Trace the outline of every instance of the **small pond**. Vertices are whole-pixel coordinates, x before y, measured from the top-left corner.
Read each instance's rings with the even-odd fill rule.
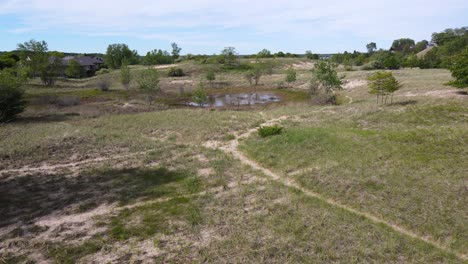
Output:
[[[213,95],[209,96],[209,102],[203,105],[203,107],[218,107],[241,106],[250,106],[275,102],[280,102],[282,98],[272,93],[239,93],[235,94],[231,94]],[[200,107],[200,105],[194,102],[191,102],[187,105]]]

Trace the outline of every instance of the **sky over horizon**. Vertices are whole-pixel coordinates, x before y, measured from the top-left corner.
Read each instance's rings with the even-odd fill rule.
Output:
[[[332,53],[357,50],[365,52],[365,45],[370,42],[376,42],[378,47],[388,49],[394,39],[406,37],[419,41],[423,39],[430,40],[431,34],[449,28],[468,26],[468,0],[424,1],[405,1],[401,0],[387,1],[364,0],[346,1],[330,0],[326,1],[300,0],[283,1],[271,0],[249,1],[245,0],[221,1],[210,0],[188,1],[184,0],[170,1],[135,0],[131,1],[86,0],[74,1],[52,0],[0,0],[0,51],[14,50],[19,43],[34,39],[47,41],[50,50],[84,53],[105,53],[107,46],[114,43],[127,43],[131,49],[136,49],[141,56],[153,49],[161,49],[170,50],[170,42],[176,42],[182,49],[182,54],[210,54],[219,53],[224,47],[233,46],[241,54],[255,53],[264,48],[274,52],[282,51],[296,53],[303,53],[307,50],[317,53]]]

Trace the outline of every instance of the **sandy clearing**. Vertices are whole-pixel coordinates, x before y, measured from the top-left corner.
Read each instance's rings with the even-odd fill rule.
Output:
[[[458,89],[450,89],[448,90],[435,90],[424,92],[411,92],[411,91],[400,94],[399,95],[399,96],[412,97],[425,96],[441,98],[455,98],[468,99],[468,98],[467,94],[462,91]]]

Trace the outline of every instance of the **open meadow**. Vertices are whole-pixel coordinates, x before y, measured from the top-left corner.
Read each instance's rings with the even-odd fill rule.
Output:
[[[158,67],[161,91],[153,104],[148,105],[134,80],[127,89],[119,83],[119,70],[84,79],[60,79],[50,88],[41,87],[39,80],[31,80],[25,89],[29,105],[16,121],[0,125],[0,263],[287,263],[468,263],[468,96],[466,92],[446,85],[452,78],[448,70],[407,68],[391,71],[403,87],[394,94],[392,104],[377,104],[375,95],[369,94],[367,79],[374,71],[339,69],[338,75],[345,75],[339,105],[315,104],[310,100],[309,87],[314,62],[307,59],[276,59],[271,72],[263,76],[257,86],[249,84],[241,70],[218,70],[214,82],[203,80],[209,66],[190,61],[177,64],[186,74],[182,77],[166,77],[168,68]],[[197,107],[189,105],[194,90],[201,82],[211,96],[259,93],[278,97],[281,101],[264,104],[217,107]],[[260,126],[280,125],[283,133],[261,138],[256,131]],[[288,68],[296,69],[297,79],[289,84],[283,84]],[[111,82],[109,92],[98,88],[103,78]],[[131,66],[131,72],[136,75],[147,67]]]

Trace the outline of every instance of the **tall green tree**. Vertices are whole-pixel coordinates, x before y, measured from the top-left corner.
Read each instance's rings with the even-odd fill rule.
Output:
[[[321,61],[316,64],[315,68],[313,71],[314,79],[320,83],[324,87],[325,91],[329,94],[337,90],[342,90],[342,79],[338,75],[336,69],[336,65],[328,61]]]
[[[266,49],[263,49],[257,53],[256,57],[259,58],[268,58],[272,57],[272,55],[270,51]]]
[[[20,52],[20,56],[22,64],[29,68],[31,76],[36,76],[47,67],[49,55],[48,54],[48,44],[44,41],[38,41],[31,39],[30,41],[18,44],[17,48]]]
[[[402,38],[400,39],[394,40],[391,47],[392,50],[397,52],[401,52],[405,54],[408,54],[414,51],[415,45],[415,41],[411,39],[407,38]]]
[[[113,69],[117,69],[121,67],[123,61],[125,61],[130,65],[138,64],[139,58],[137,51],[135,50],[131,51],[127,44],[112,44],[108,46],[105,57],[105,61],[108,66]]]
[[[234,47],[227,47],[222,50],[221,55],[223,57],[224,63],[230,66],[237,65],[238,63],[238,55]]]
[[[367,50],[369,54],[371,54],[375,51],[377,50],[377,46],[375,42],[371,42],[367,44],[366,47]]]
[[[172,62],[176,62],[174,61],[179,58],[181,50],[182,50],[175,42],[171,44],[172,50],[171,55],[172,53]]]

